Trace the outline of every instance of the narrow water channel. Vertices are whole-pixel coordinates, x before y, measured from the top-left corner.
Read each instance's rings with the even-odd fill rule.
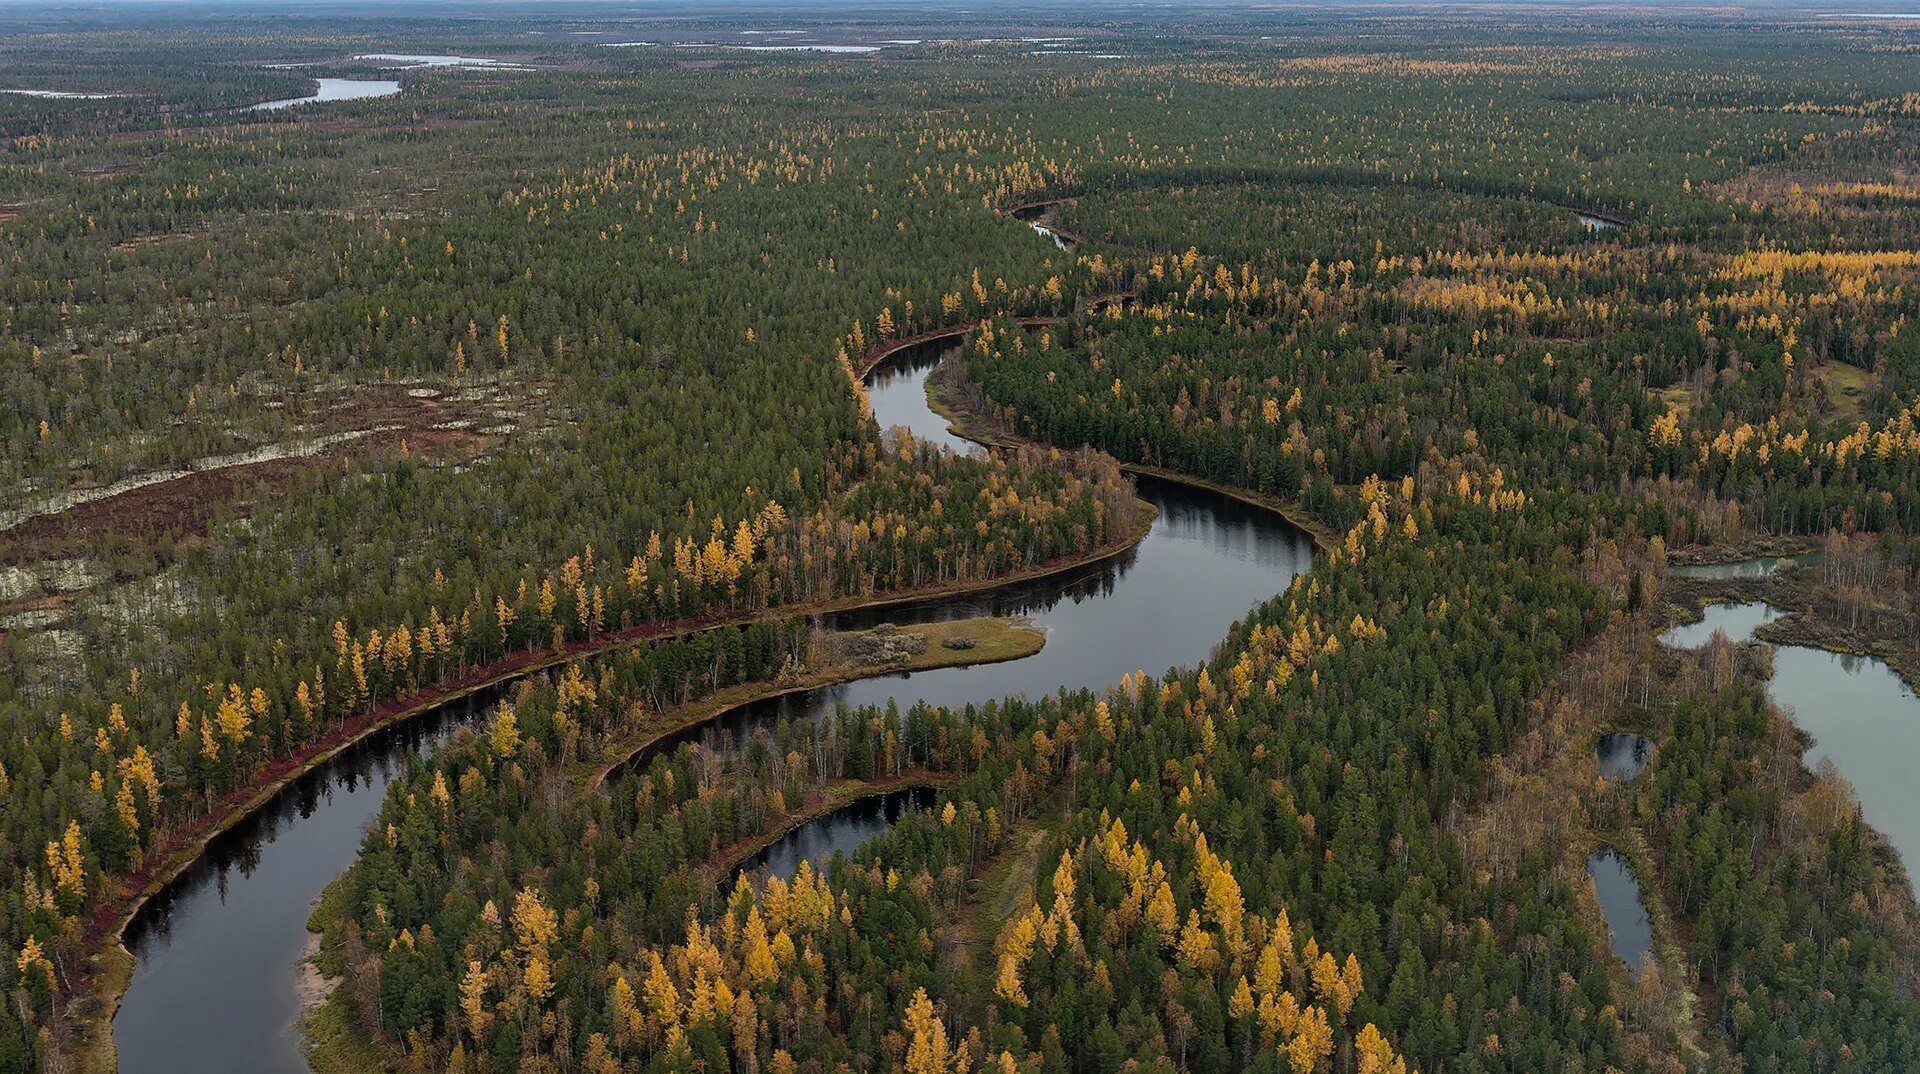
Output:
[[[930,808],[938,794],[931,788],[909,788],[859,800],[827,816],[797,828],[750,858],[743,864],[743,871],[790,879],[797,873],[802,862],[809,862],[817,872],[836,854],[849,854],[861,845],[899,821],[909,810]]]

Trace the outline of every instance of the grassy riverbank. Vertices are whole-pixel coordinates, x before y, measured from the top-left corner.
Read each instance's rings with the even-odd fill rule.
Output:
[[[664,713],[636,730],[609,743],[583,780],[588,789],[598,788],[623,764],[663,739],[713,720],[725,712],[757,701],[877,676],[950,667],[962,667],[1020,659],[1038,653],[1045,644],[1045,633],[1017,619],[983,617],[902,628],[880,628],[858,632],[827,632],[816,638],[807,670],[775,681],[739,684]],[[876,661],[832,658],[832,654],[858,650],[861,641],[890,637],[920,639],[917,648],[899,647],[897,658]]]

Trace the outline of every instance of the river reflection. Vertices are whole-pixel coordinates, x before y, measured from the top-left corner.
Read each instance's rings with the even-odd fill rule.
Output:
[[[377,813],[389,782],[420,752],[436,746],[489,709],[505,688],[494,688],[427,717],[378,733],[297,781],[260,812],[216,840],[188,871],[148,906],[129,928],[124,942],[136,960],[135,972],[113,1024],[121,1074],[212,1072],[307,1073],[308,1065],[299,1050],[297,968],[307,941],[306,913],[324,886],[346,869],[358,851],[363,829]]]
[[[1770,556],[1729,562],[1702,564],[1683,564],[1670,567],[1668,573],[1676,577],[1711,579],[1753,578],[1770,576],[1785,566],[1816,564],[1822,559],[1818,551],[1791,556]]]
[[[1160,512],[1148,535],[1134,549],[1099,564],[1025,583],[908,605],[862,610],[825,617],[826,627],[861,631],[882,622],[906,625],[984,616],[1028,618],[1047,633],[1046,646],[1034,656],[1011,662],[929,670],[869,679],[768,699],[731,710],[706,727],[683,731],[634,758],[640,766],[688,741],[734,749],[778,720],[805,714],[819,719],[841,706],[896,705],[903,710],[920,700],[950,708],[1015,695],[1035,698],[1064,689],[1101,688],[1138,669],[1158,674],[1174,666],[1190,666],[1205,660],[1230,625],[1262,601],[1285,590],[1312,562],[1311,537],[1275,514],[1216,493],[1142,475],[1138,493]],[[959,447],[978,447],[953,433],[925,404],[925,382],[939,356],[905,352],[873,376],[869,391],[874,412],[886,424],[907,424],[916,436]]]
[[[1795,645],[1775,645],[1767,694],[1813,739],[1805,756],[1809,767],[1830,759],[1839,775],[1852,784],[1866,821],[1885,836],[1908,868],[1920,858],[1920,782],[1913,779],[1911,759],[1920,755],[1920,696],[1881,659]],[[1703,622],[1671,631],[1661,639],[1668,644],[1691,649],[1705,643],[1715,628],[1724,629],[1735,643],[1751,639],[1757,626],[1782,614],[1769,604],[1757,603],[1708,605]]]
[[[494,700],[481,696],[373,739],[316,772],[219,842],[128,930],[137,968],[113,1027],[123,1072],[253,1072],[302,1074],[308,1067],[298,1051],[296,982],[310,906],[325,885],[350,865],[393,773]],[[687,732],[737,744],[780,716],[821,715],[840,705],[928,702],[950,706],[1019,694],[1035,697],[1063,688],[1102,687],[1141,667],[1155,673],[1203,660],[1232,623],[1310,566],[1314,547],[1308,535],[1273,514],[1217,494],[1143,477],[1139,493],[1161,511],[1146,539],[1124,555],[1054,577],[964,597],[829,617],[828,626],[845,629],[980,616],[1028,616],[1049,635],[1043,652],[1020,661],[922,672],[797,694],[726,714],[712,729]],[[931,792],[904,792],[804,826],[770,848],[756,865],[788,876],[798,863],[857,847]],[[874,376],[870,393],[881,425],[906,424],[920,437],[965,450],[973,445],[951,433],[925,403],[925,382],[936,357],[909,357]]]
[[[1884,661],[1801,646],[1776,646],[1768,693],[1813,740],[1805,757],[1810,767],[1826,758],[1853,786],[1866,821],[1888,839],[1909,870],[1920,858],[1920,781],[1914,777],[1913,759],[1920,756],[1920,698]]]
[[[750,876],[774,876],[790,881],[797,872],[802,861],[810,862],[816,871],[823,869],[835,854],[849,855],[869,839],[885,831],[912,810],[929,808],[937,796],[932,788],[910,788],[862,799],[825,817],[810,822],[787,834],[747,860],[740,870]]]
[[[251,111],[278,110],[309,103],[360,99],[393,95],[402,91],[399,81],[334,78],[316,78],[317,88],[313,93],[300,97],[261,102],[250,106]]]
[[[1675,648],[1692,649],[1705,645],[1716,631],[1724,631],[1731,642],[1737,644],[1752,640],[1758,627],[1777,618],[1780,611],[1763,602],[1743,603],[1714,603],[1703,608],[1703,616],[1700,622],[1673,627],[1660,636],[1661,643]]]

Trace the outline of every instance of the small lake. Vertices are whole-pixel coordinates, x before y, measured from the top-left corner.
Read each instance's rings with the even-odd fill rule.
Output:
[[[1696,649],[1706,644],[1716,630],[1724,630],[1731,642],[1737,644],[1752,640],[1758,627],[1779,617],[1779,611],[1770,605],[1760,602],[1744,603],[1718,603],[1706,605],[1700,622],[1673,627],[1661,635],[1660,642],[1671,647],[1685,649]]]
[[[1637,973],[1649,963],[1652,938],[1650,921],[1631,864],[1611,846],[1603,846],[1589,857],[1586,868],[1595,885],[1596,896],[1608,927],[1611,952]]]
[[[1914,760],[1920,757],[1920,697],[1882,660],[1801,646],[1783,645],[1774,647],[1772,676],[1767,692],[1814,741],[1805,754],[1809,768],[1826,758],[1854,786],[1865,820],[1886,837],[1910,870],[1920,860],[1920,780],[1914,776]]]
[[[1632,779],[1644,770],[1651,748],[1651,742],[1643,736],[1630,733],[1605,733],[1596,740],[1595,754],[1596,764],[1602,778],[1612,782],[1624,782]]]
[[[453,55],[390,53],[357,54],[352,58],[357,61],[381,63],[388,66],[411,68],[461,68],[523,70],[528,69],[526,65],[512,61]]]
[[[1588,232],[1599,233],[1617,229],[1622,226],[1621,222],[1586,213],[1576,212],[1576,219]]]
[[[318,78],[316,91],[306,96],[262,102],[250,106],[250,110],[278,110],[310,103],[351,100],[389,96],[401,92],[401,85],[398,81],[336,78]]]
[[[932,788],[909,788],[861,799],[829,815],[810,822],[785,835],[743,863],[740,871],[750,876],[774,876],[790,881],[798,871],[801,861],[810,862],[816,871],[822,870],[835,854],[849,855],[869,839],[884,832],[910,811],[928,809],[938,796]]]
[[[1883,660],[1797,645],[1773,646],[1773,674],[1766,687],[1770,699],[1813,739],[1805,757],[1809,767],[1829,758],[1840,775],[1852,783],[1866,821],[1885,836],[1905,864],[1920,861],[1920,782],[1912,776],[1912,759],[1920,756],[1920,697]],[[1703,622],[1671,631],[1661,639],[1667,644],[1690,648],[1704,644],[1715,626],[1725,629],[1735,642],[1751,639],[1755,627],[1782,614],[1771,605],[1757,603],[1708,605]]]

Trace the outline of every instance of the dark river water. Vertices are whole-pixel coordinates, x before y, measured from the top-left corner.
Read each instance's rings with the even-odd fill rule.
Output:
[[[909,788],[859,800],[832,814],[804,825],[773,843],[747,860],[741,868],[751,874],[776,875],[789,880],[797,873],[802,862],[810,862],[817,872],[836,854],[848,854],[901,819],[909,809],[928,809],[938,795],[932,788]]]
[[[137,965],[113,1025],[120,1069],[125,1074],[174,1074],[178,1072],[303,1072],[309,1069],[298,1049],[296,982],[308,934],[306,920],[321,889],[349,866],[391,780],[415,753],[434,747],[490,709],[503,690],[499,686],[372,736],[292,784],[259,813],[215,840],[198,862],[148,906],[127,931],[126,944]]]
[[[1212,492],[1142,476],[1138,492],[1160,512],[1148,536],[1128,553],[1074,572],[979,593],[904,606],[866,610],[827,617],[826,626],[860,630],[884,621],[902,625],[981,616],[1025,616],[1048,634],[1045,647],[1036,655],[1013,662],[930,670],[869,679],[768,699],[729,710],[713,722],[666,739],[634,759],[639,765],[688,741],[731,750],[784,717],[829,715],[836,707],[896,704],[903,710],[919,700],[950,707],[1015,695],[1035,698],[1064,689],[1101,688],[1138,669],[1155,675],[1206,659],[1227,628],[1310,566],[1314,549],[1309,536],[1273,513]],[[925,380],[938,356],[911,353],[870,379],[871,404],[883,427],[905,424],[927,439],[938,433],[952,446],[967,447],[925,403]]]
[[[137,967],[113,1027],[122,1071],[133,1074],[300,1074],[308,1069],[299,1048],[297,983],[311,906],[325,885],[351,865],[366,826],[380,805],[389,777],[417,751],[431,747],[488,707],[481,697],[377,737],[291,787],[257,817],[229,834],[136,921],[126,938]],[[984,615],[1026,615],[1049,634],[1044,651],[1027,660],[864,681],[748,707],[688,736],[740,742],[781,712],[820,714],[840,704],[930,701],[950,706],[1020,693],[1035,697],[1062,688],[1101,687],[1138,668],[1154,673],[1204,659],[1232,622],[1285,587],[1312,562],[1311,538],[1279,517],[1219,495],[1157,480],[1142,480],[1140,491],[1161,513],[1144,542],[1121,557],[1056,577],[966,597],[833,617],[828,625],[855,629],[885,620],[903,624]],[[907,791],[864,801],[801,828],[762,852],[751,867],[790,876],[800,861],[851,850],[927,799],[925,793]],[[882,428],[903,423],[921,437],[968,449],[926,405],[925,380],[938,355],[915,354],[869,378],[873,409]]]

